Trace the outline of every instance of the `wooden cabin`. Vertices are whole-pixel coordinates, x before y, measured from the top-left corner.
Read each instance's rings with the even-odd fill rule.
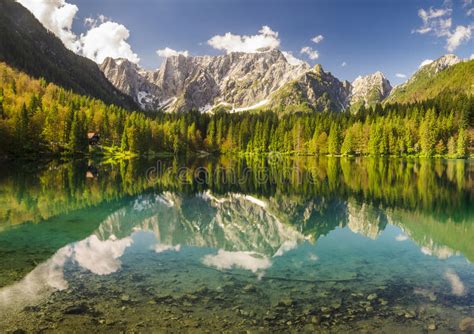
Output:
[[[93,146],[98,144],[100,137],[98,133],[96,132],[90,132],[86,135],[88,136],[89,145]]]

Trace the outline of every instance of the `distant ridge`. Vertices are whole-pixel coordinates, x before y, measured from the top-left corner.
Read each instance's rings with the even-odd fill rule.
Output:
[[[385,102],[390,103],[410,103],[434,98],[440,94],[444,93],[465,94],[470,95],[474,94],[474,60],[464,61],[458,57],[452,54],[448,54],[441,57],[431,63],[421,67],[411,78],[404,83],[394,88],[392,92]]]

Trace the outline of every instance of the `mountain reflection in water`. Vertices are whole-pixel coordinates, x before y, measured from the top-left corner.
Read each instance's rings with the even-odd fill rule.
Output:
[[[143,290],[132,297],[127,294],[119,298],[125,304],[132,298],[133,303],[144,307],[144,314],[161,305],[156,296],[148,304],[146,296],[157,289],[177,300],[198,287],[205,290],[201,297],[219,304],[227,297],[233,304],[239,298],[240,311],[258,314],[265,305],[258,295],[246,299],[240,295],[256,291],[278,306],[290,290],[295,299],[301,292],[301,300],[293,300],[290,304],[314,308],[300,319],[301,325],[328,328],[336,318],[341,330],[351,323],[369,319],[374,308],[380,307],[389,320],[383,325],[412,327],[416,325],[399,321],[397,314],[404,311],[403,319],[411,319],[412,309],[421,320],[420,306],[428,299],[436,309],[425,319],[440,316],[437,325],[447,330],[462,317],[472,313],[474,282],[474,225],[473,188],[474,164],[468,161],[423,160],[327,159],[299,158],[268,162],[263,159],[222,159],[190,162],[172,160],[157,162],[128,161],[117,164],[96,164],[99,177],[86,177],[92,162],[79,161],[65,164],[53,163],[37,170],[9,168],[0,175],[0,257],[0,312],[12,315],[8,320],[0,321],[0,328],[16,328],[22,319],[38,309],[68,314],[68,307],[88,301],[85,313],[94,319],[106,315],[97,309],[109,303],[100,299],[113,296],[112,285],[127,291]],[[237,279],[229,289],[240,291],[214,299],[211,290],[222,291],[222,279],[229,276]],[[368,304],[356,304],[366,312],[363,317],[345,304],[362,294],[369,294]],[[308,289],[319,289],[320,301],[308,300]],[[136,325],[133,318],[117,323],[117,329]],[[283,329],[287,324],[269,319],[265,325]],[[323,310],[327,298],[344,305]],[[38,317],[37,322],[47,326],[58,323],[53,317],[48,321]],[[258,328],[264,324],[251,322],[242,328]],[[209,328],[222,329],[217,323],[209,324]],[[344,290],[335,290],[334,284],[344,285]],[[276,289],[273,284],[287,284]],[[183,325],[175,320],[176,329]],[[38,329],[33,321],[31,329]],[[319,317],[316,323],[310,317]]]

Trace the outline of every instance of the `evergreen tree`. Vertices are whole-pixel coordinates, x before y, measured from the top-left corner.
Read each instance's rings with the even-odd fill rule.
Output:
[[[341,147],[341,154],[344,155],[351,155],[354,153],[353,146],[354,148],[353,137],[352,131],[348,131],[345,136],[343,143]]]
[[[331,125],[330,131],[328,139],[328,153],[332,155],[336,155],[340,153],[340,139],[339,130],[337,126],[338,125],[332,124],[334,125]]]
[[[457,149],[456,153],[459,158],[462,158],[467,156],[468,148],[468,134],[462,127],[459,131],[457,141]]]
[[[318,137],[317,139],[316,148],[315,147],[316,154],[323,155],[329,154],[328,153],[328,137],[326,133],[326,132],[323,131]]]
[[[6,116],[4,111],[3,102],[4,99],[3,88],[0,87],[0,119],[5,119],[5,115]]]
[[[456,146],[456,141],[454,137],[452,136],[451,136],[448,141],[448,153],[449,157],[454,157],[456,154],[457,147]]]
[[[69,139],[69,145],[68,145],[70,152],[75,153],[85,153],[88,144],[87,133],[85,126],[85,119],[84,115],[80,112],[75,112],[71,126],[70,134]]]

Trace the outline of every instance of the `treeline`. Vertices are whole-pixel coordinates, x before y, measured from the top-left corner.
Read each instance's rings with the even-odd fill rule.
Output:
[[[213,115],[204,114],[194,111],[179,114],[130,112],[124,109],[91,98],[78,95],[43,80],[34,80],[0,62],[0,152],[9,155],[20,155],[37,153],[62,154],[75,154],[86,153],[90,150],[87,137],[87,132],[98,132],[101,138],[100,144],[116,152],[127,152],[142,155],[163,152],[178,154],[200,151],[227,153],[266,153],[275,151],[290,154],[329,155],[354,155],[435,156],[466,157],[470,146],[469,131],[473,126],[474,98],[466,95],[441,95],[433,100],[407,105],[377,105],[373,108],[362,108],[356,113],[310,113],[298,112],[283,115],[270,111],[255,113],[232,113],[219,112]]]

